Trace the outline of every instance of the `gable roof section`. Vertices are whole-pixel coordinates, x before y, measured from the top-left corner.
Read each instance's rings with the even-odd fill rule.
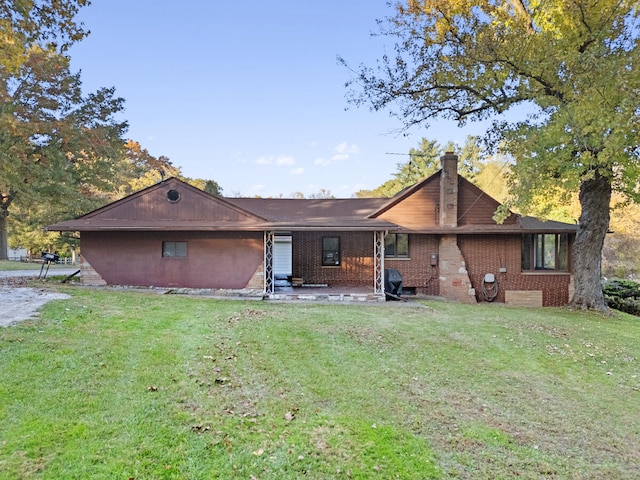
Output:
[[[176,178],[172,178],[144,189],[73,220],[64,221],[47,227],[48,230],[71,231],[121,230],[225,230],[230,228],[249,229],[259,229],[265,223],[265,219],[230,203],[225,199],[211,195]],[[170,198],[171,195],[178,195],[178,199]]]
[[[563,233],[575,232],[577,225],[546,221],[512,214],[503,224],[496,224],[492,217],[499,203],[459,175],[458,227],[438,226],[439,181],[440,171],[431,176],[391,198],[303,199],[224,198],[211,195],[174,177],[144,189],[73,220],[64,221],[47,227],[49,231],[101,231],[118,230],[141,231],[268,231],[381,231],[435,234],[486,234]],[[178,192],[180,198],[174,201],[168,197],[170,191]]]
[[[496,223],[493,217],[500,203],[468,180],[460,176],[458,178],[459,199],[458,206],[458,225],[495,225]],[[503,225],[511,225],[517,223],[517,215],[511,214],[503,221]]]
[[[496,223],[493,216],[500,203],[462,176],[458,175],[458,227],[439,226],[440,178],[441,170],[402,191],[384,203],[370,214],[370,218],[380,218],[414,233],[441,234],[478,234],[566,233],[575,232],[578,226],[559,222],[545,221],[532,217],[524,217],[512,213],[501,225]]]
[[[441,170],[429,177],[402,191],[369,216],[384,219],[412,230],[422,230],[438,227],[439,223],[440,181]],[[457,222],[458,226],[471,225],[495,225],[493,215],[500,204],[486,193],[466,179],[458,175],[458,215]],[[508,225],[516,222],[516,215],[511,215],[504,223]]]
[[[379,218],[407,228],[411,230],[415,230],[438,226],[438,221],[439,185],[440,171],[400,192],[386,202],[379,208],[369,215],[370,218]]]

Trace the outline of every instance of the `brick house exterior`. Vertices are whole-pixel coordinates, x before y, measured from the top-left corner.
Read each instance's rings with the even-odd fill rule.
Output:
[[[386,268],[397,270],[402,276],[403,294],[435,296],[466,303],[485,301],[537,306],[561,306],[569,303],[573,286],[571,250],[577,226],[510,214],[503,224],[496,224],[492,216],[499,204],[457,173],[457,157],[449,152],[442,157],[442,170],[391,198],[306,200],[294,199],[224,198],[212,196],[173,177],[76,219],[49,226],[49,231],[80,231],[83,263],[82,281],[126,285],[197,288],[258,292],[265,298],[277,298],[282,286],[276,268],[285,268],[285,289],[302,289],[308,285],[335,290],[368,290],[370,298],[385,299],[384,278]],[[276,246],[290,242],[290,249],[280,249]],[[284,251],[289,258],[280,258]]]

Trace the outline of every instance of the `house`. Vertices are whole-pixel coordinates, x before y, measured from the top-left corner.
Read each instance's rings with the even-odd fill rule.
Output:
[[[208,194],[173,177],[75,219],[48,226],[49,231],[80,231],[82,255],[85,259],[82,276],[85,283],[212,289],[228,292],[256,292],[267,298],[280,298],[284,295],[303,296],[313,288],[359,300],[384,300],[384,270],[396,269],[402,277],[402,294],[437,296],[461,302],[494,301],[517,305],[566,306],[573,292],[571,252],[577,226],[511,214],[503,224],[496,224],[492,217],[499,203],[457,173],[457,157],[449,152],[442,157],[442,170],[390,198],[304,199],[219,198]]]

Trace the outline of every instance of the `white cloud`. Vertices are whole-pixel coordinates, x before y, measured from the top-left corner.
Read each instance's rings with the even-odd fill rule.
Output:
[[[304,173],[305,169],[301,167],[300,167],[298,168],[297,168],[290,170],[289,174],[292,175],[301,175]]]
[[[347,142],[343,142],[334,147],[334,154],[328,159],[320,157],[315,160],[314,164],[318,166],[325,167],[329,166],[335,163],[342,162],[350,159],[352,155],[360,154],[360,150],[358,146],[354,144],[348,144]]]
[[[284,166],[288,166],[296,164],[295,160],[293,157],[285,155],[278,156],[259,157],[255,162],[258,165],[269,165]]]
[[[354,144],[350,145],[346,142],[342,142],[334,148],[334,150],[337,154],[341,155],[345,155],[356,154],[360,153],[360,150],[358,146]]]
[[[275,161],[276,165],[280,166],[284,166],[293,165],[296,163],[294,158],[290,156],[278,156]]]

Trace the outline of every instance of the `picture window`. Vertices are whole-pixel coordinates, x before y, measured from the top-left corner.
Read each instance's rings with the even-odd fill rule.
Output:
[[[522,271],[569,271],[569,241],[568,234],[528,234],[523,236],[522,241],[522,256],[521,265]]]

